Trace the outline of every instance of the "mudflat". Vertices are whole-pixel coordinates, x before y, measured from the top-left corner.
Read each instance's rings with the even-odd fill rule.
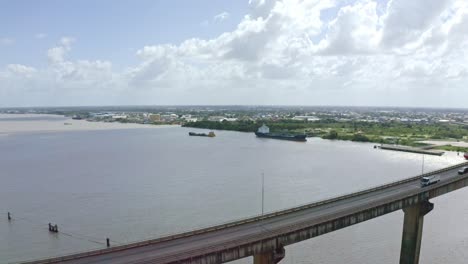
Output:
[[[0,135],[20,133],[49,132],[83,131],[100,130],[127,129],[145,128],[152,129],[173,126],[175,125],[160,125],[138,124],[111,122],[91,122],[84,120],[75,120],[65,116],[41,114],[0,114]]]

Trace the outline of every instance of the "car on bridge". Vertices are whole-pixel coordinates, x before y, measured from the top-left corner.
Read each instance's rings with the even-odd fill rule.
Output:
[[[431,175],[433,176],[423,176],[421,179],[421,187],[430,186],[428,185],[434,184],[440,181],[440,177],[435,175]]]
[[[457,172],[459,173],[457,174],[462,175],[468,172],[468,167],[464,167],[462,168]]]

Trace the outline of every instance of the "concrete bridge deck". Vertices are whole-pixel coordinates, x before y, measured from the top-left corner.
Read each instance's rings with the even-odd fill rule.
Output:
[[[432,198],[466,186],[468,182],[468,174],[460,176],[456,173],[460,167],[468,164],[464,164],[429,173],[425,175],[440,175],[441,181],[431,186],[422,188],[420,184],[420,176],[418,176],[355,193],[282,211],[227,224],[178,235],[99,250],[56,258],[27,262],[23,262],[28,264],[51,263],[177,263],[220,263],[275,251],[288,245],[330,232],[380,216],[394,211],[413,206]]]
[[[398,145],[394,145],[382,144],[378,147],[384,150],[390,150],[415,153],[423,154],[440,156],[444,154],[445,153],[444,151],[428,149],[427,147],[414,147]]]

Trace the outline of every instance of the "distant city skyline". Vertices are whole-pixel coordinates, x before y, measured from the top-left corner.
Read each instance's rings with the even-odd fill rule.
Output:
[[[122,105],[305,105],[435,107],[466,108],[468,76],[468,2],[461,0],[359,0],[355,1],[313,0],[308,1],[288,0],[275,1],[261,0],[237,1],[131,1],[18,1],[4,1],[0,13],[0,22],[3,26],[0,30],[0,107]]]

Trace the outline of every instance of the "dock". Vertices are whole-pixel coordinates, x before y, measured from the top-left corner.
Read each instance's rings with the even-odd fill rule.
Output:
[[[423,148],[414,147],[397,145],[391,145],[383,144],[379,146],[376,146],[382,149],[398,151],[416,153],[423,154],[440,156],[444,154],[444,151],[435,150]]]

